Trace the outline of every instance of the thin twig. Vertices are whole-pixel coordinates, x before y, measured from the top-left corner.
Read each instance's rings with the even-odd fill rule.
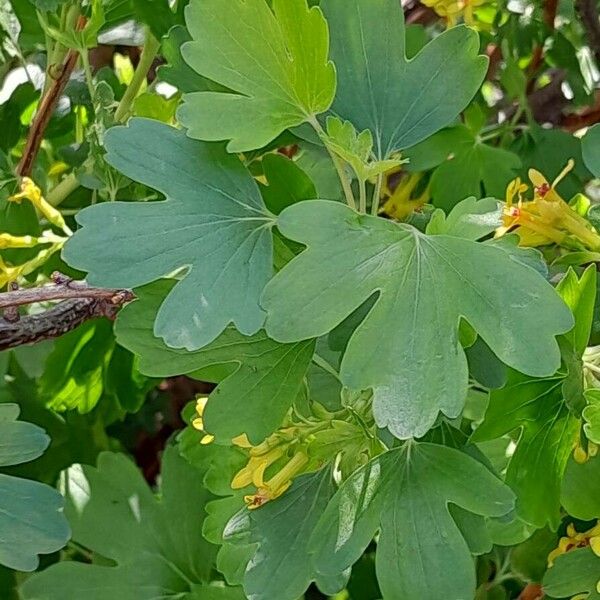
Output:
[[[84,282],[58,279],[59,275],[54,275],[56,284],[33,288],[20,289],[3,293],[0,293],[0,309],[56,300],[61,300],[79,298],[88,298],[98,300],[104,300],[116,304],[122,304],[133,299],[134,295],[130,290],[99,288],[89,286]]]
[[[17,174],[23,177],[29,177],[32,172],[34,163],[40,148],[47,127],[57,103],[65,88],[76,65],[79,55],[77,50],[70,49],[57,77],[42,98],[29,131],[24,151],[20,162],[17,168]],[[76,28],[80,30],[85,26],[86,17],[80,16]]]
[[[0,317],[0,351],[59,337],[71,331],[88,320],[105,317],[110,319],[114,319],[121,305],[107,299],[85,298],[77,298],[62,301],[46,311],[35,315],[26,315],[15,321],[9,321]]]

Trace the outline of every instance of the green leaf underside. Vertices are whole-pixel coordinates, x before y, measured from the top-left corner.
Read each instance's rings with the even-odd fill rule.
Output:
[[[65,545],[70,535],[69,527],[63,513],[63,498],[56,490],[39,482],[22,479],[4,474],[0,474],[0,564],[16,570],[25,571],[34,571],[39,565],[38,554],[45,554],[57,551]],[[48,446],[49,438],[42,429],[30,423],[18,421],[19,407],[15,404],[0,404],[0,466],[11,466],[31,461],[40,456]]]
[[[137,203],[115,202],[90,207],[79,213],[77,219],[81,227],[65,247],[63,255],[68,264],[88,272],[89,284],[111,287],[137,287],[184,268],[187,272],[166,299],[158,313],[154,331],[171,346],[195,350],[211,342],[232,322],[245,335],[255,334],[263,324],[264,314],[258,304],[258,298],[272,271],[272,217],[265,207],[257,185],[236,157],[228,156],[220,145],[203,143],[187,138],[184,133],[164,124],[144,119],[133,119],[127,127],[113,128],[106,135],[107,161],[126,175],[164,193],[168,200],[161,202]]]
[[[475,573],[470,551],[449,511],[449,503],[480,516],[501,516],[510,511],[514,501],[513,493],[479,462],[458,450],[429,443],[408,443],[402,447],[388,452],[374,459],[344,483],[330,503],[311,541],[314,552],[314,563],[324,574],[337,573],[353,564],[360,556],[372,539],[376,531],[380,530],[377,552],[377,576],[384,598],[445,598],[454,600],[472,598],[475,591]]]
[[[312,564],[309,552],[309,542],[311,535],[319,533],[318,523],[335,491],[330,468],[319,472],[299,477],[285,495],[276,501],[268,503],[259,510],[251,511],[244,509],[230,520],[225,530],[226,542],[257,543],[256,550],[247,567],[244,578],[244,588],[247,595],[254,600],[269,600],[273,598],[280,600],[295,600],[300,597],[312,581],[316,581],[320,589],[327,593],[335,593],[344,587],[345,578],[342,572],[326,575],[318,572],[318,567]]]
[[[553,566],[547,572],[543,580],[544,590],[549,596],[556,598],[570,597],[580,593],[590,593],[586,600],[600,600],[600,592],[596,589],[600,579],[600,559],[589,547],[570,551],[558,557]]]
[[[423,436],[433,424],[439,411],[453,418],[459,415],[465,399],[468,378],[466,358],[458,340],[459,318],[465,318],[503,362],[526,373],[544,377],[554,373],[560,363],[560,353],[554,336],[569,330],[574,323],[569,309],[540,275],[517,261],[499,247],[446,236],[424,236],[410,226],[362,215],[338,203],[317,201],[298,204],[283,211],[277,224],[283,235],[308,246],[267,284],[261,303],[268,313],[266,329],[269,336],[284,343],[325,335],[377,291],[379,295],[373,307],[351,337],[341,365],[341,380],[351,389],[375,388],[374,411],[378,424],[402,438]],[[497,281],[511,281],[510,287],[498,286]]]
[[[258,443],[278,427],[298,394],[314,351],[314,342],[310,340],[289,344],[281,344],[270,339],[261,331],[251,337],[244,336],[230,326],[214,341],[200,350],[192,352],[170,348],[152,334],[152,324],[163,299],[173,287],[173,282],[163,280],[136,290],[138,300],[124,308],[119,315],[115,328],[117,341],[140,358],[139,371],[151,377],[166,377],[190,373],[211,367],[221,367],[218,379],[221,383],[212,393],[204,413],[204,426],[222,442],[246,432],[251,441]]]
[[[327,23],[318,7],[308,8],[305,0],[272,0],[272,10],[264,0],[207,0],[190,4],[186,9],[186,22],[193,41],[183,45],[182,54],[187,63],[200,74],[231,89],[235,93],[199,92],[186,94],[178,116],[191,137],[207,140],[230,140],[228,147],[229,152],[242,152],[262,147],[286,129],[300,124],[329,108],[335,93],[335,69],[328,59],[329,44]]]
[[[62,562],[31,578],[22,588],[25,600],[80,600],[85,597],[91,600],[137,600],[144,598],[188,600],[206,598],[199,592],[208,583],[217,548],[204,540],[201,533],[206,503],[213,497],[203,486],[202,473],[182,459],[175,448],[168,448],[164,454],[161,482],[162,497],[159,502],[148,487],[136,466],[126,456],[109,453],[100,454],[97,468],[77,465],[70,468],[63,479],[68,501],[67,513],[73,528],[73,537],[76,542],[116,562],[115,566],[90,565],[72,562]]]
[[[465,27],[455,27],[435,38],[409,62],[405,55],[405,27],[402,9],[395,0],[323,0],[322,7],[329,24],[331,39],[331,55],[337,70],[337,93],[332,109],[339,116],[352,122],[358,131],[370,129],[374,136],[376,157],[380,159],[385,158],[395,151],[410,147],[452,122],[474,96],[485,74],[487,66],[487,58],[478,55],[479,39],[474,31]]]

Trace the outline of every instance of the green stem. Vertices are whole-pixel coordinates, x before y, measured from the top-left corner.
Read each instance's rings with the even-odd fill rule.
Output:
[[[147,75],[149,70],[160,47],[160,42],[157,40],[148,32],[146,42],[142,51],[139,64],[129,85],[115,113],[114,117],[116,122],[123,122],[129,113],[130,107]],[[53,206],[58,206],[72,193],[79,187],[79,183],[75,175],[72,172],[53,188],[48,194],[46,199]],[[89,58],[82,53],[82,61],[89,66]],[[90,87],[90,80],[86,71],[86,78]],[[89,75],[91,79],[91,68]]]
[[[324,144],[327,151],[328,152],[335,167],[344,192],[346,202],[351,208],[356,209],[356,203],[352,189],[351,184],[346,175],[343,162],[328,145],[326,142],[326,135],[322,127],[314,115],[309,118],[308,121],[315,130]]]
[[[81,50],[80,55],[85,75],[87,85],[90,97],[93,103],[94,95],[94,88],[93,77],[89,60],[89,52],[87,48]]]
[[[132,104],[147,76],[149,70],[160,47],[160,42],[147,30],[147,38],[141,54],[139,63],[135,71],[132,79],[116,110],[114,117],[116,122],[122,122],[126,119]]]
[[[371,214],[377,217],[379,208],[381,192],[383,181],[384,173],[380,173],[377,178],[373,194],[371,208]]]
[[[79,187],[79,183],[75,175],[72,172],[56,185],[47,195],[46,200],[54,207],[58,206],[72,193]]]
[[[360,212],[365,213],[367,212],[366,191],[366,182],[364,179],[360,178],[358,182],[359,184],[359,208]]]

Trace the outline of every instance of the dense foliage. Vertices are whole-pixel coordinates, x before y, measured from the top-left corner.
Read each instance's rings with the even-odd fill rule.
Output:
[[[600,279],[600,17],[596,0],[4,0],[0,16],[0,600],[312,600],[492,600],[557,598],[600,600]]]

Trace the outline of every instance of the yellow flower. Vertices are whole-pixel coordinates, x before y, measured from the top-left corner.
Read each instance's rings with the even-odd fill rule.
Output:
[[[538,170],[530,169],[528,174],[533,187],[533,200],[523,200],[523,193],[529,189],[518,177],[507,186],[505,205],[503,213],[503,224],[496,232],[496,237],[500,237],[510,231],[514,231],[519,237],[521,246],[537,246],[551,244],[580,247],[595,251],[600,250],[600,237],[585,218],[581,216],[564,201],[556,190],[556,185],[573,169],[574,161],[570,161],[551,185]]]
[[[400,220],[404,220],[416,210],[419,210],[422,206],[428,202],[430,198],[428,185],[418,196],[412,198],[413,193],[423,178],[423,173],[414,173],[408,174],[403,177],[395,188],[393,192],[389,189],[389,181],[391,176],[399,172],[399,169],[395,169],[387,173],[386,182],[384,193],[389,196],[381,208],[379,212],[395,219]]]
[[[209,397],[201,397],[197,399],[196,406],[196,412],[199,416],[192,421],[192,426],[196,429],[204,433],[207,433],[204,431],[203,414],[204,410]],[[205,434],[203,438],[199,441],[203,445],[211,444],[214,440],[214,436],[209,434]]]
[[[595,526],[586,532],[578,533],[571,523],[567,528],[567,536],[561,538],[558,547],[548,555],[548,566],[551,567],[557,557],[570,551],[578,548],[591,547],[595,554],[600,555],[600,523],[597,523]]]
[[[47,261],[50,256],[62,248],[64,241],[52,243],[49,247],[41,251],[32,259],[20,265],[14,266],[10,266],[0,258],[0,289],[9,283],[14,281],[20,277],[28,275],[43,265]]]
[[[234,477],[231,483],[232,489],[242,489],[253,483],[258,488],[263,480],[263,476],[266,469],[284,456],[285,452],[284,447],[276,447],[268,452],[258,456],[250,456],[248,462]]]
[[[40,243],[40,239],[28,235],[24,236],[14,236],[10,234],[6,233],[0,233],[0,249],[17,248],[29,248],[34,247]]]
[[[15,267],[7,265],[0,256],[0,288],[4,288],[7,284],[16,280],[21,274],[23,266],[19,266]]]
[[[47,202],[43,196],[39,187],[29,177],[23,177],[20,186],[20,192],[8,198],[8,200],[19,203],[24,199],[29,200],[34,206],[48,221],[48,222],[64,231],[68,236],[72,235],[72,232],[65,222],[60,212]]]
[[[461,16],[466,24],[471,25],[476,24],[473,10],[489,2],[489,0],[422,0],[423,4],[431,8],[440,16],[445,18],[447,22],[447,26],[451,27],[457,24]]]
[[[263,477],[267,465],[264,461],[254,473],[253,481],[254,485],[258,488],[256,494],[245,496],[244,500],[248,508],[252,510],[258,508],[267,502],[275,499],[282,495],[290,486],[294,477],[298,475],[309,462],[308,456],[303,451],[298,451],[286,465],[274,476],[269,480],[265,482]]]

